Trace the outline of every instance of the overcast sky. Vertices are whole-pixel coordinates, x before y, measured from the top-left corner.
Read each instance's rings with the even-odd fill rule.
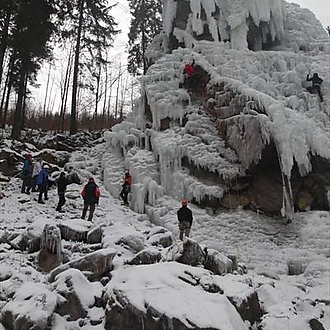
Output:
[[[330,26],[330,0],[289,0],[289,2],[294,2],[298,4],[302,7],[310,9],[316,16],[320,21],[324,27],[329,26]]]

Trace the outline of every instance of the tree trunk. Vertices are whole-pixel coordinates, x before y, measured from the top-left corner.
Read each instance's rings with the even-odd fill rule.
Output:
[[[26,108],[27,92],[28,76],[27,71],[24,78],[23,96],[22,109],[22,118],[21,129],[23,130],[25,126],[26,114]]]
[[[11,70],[10,66],[8,66],[8,67],[5,84],[4,83],[2,97],[1,96],[0,110],[0,126],[3,127],[4,127],[5,123],[3,120],[4,108],[4,104],[6,97],[6,93],[8,89],[9,85]]]
[[[69,92],[69,84],[71,75],[72,65],[72,60],[73,50],[71,47],[70,50],[67,66],[64,80],[64,84],[61,90],[61,102],[59,118],[60,123],[59,128],[63,134],[64,128],[65,114],[67,103],[68,96]]]
[[[96,79],[96,90],[95,101],[94,118],[95,127],[93,128],[97,129],[96,125],[97,125],[96,121],[98,109],[98,105],[100,96],[100,83],[101,69],[101,65],[99,62],[98,67],[98,73]]]
[[[78,80],[79,62],[81,34],[82,30],[83,20],[83,14],[84,0],[80,0],[79,3],[79,20],[77,36],[76,43],[74,58],[73,84],[72,89],[72,102],[71,106],[70,127],[70,135],[77,133],[77,98]]]
[[[5,84],[3,95],[5,98],[5,104],[1,103],[1,109],[3,109],[3,114],[2,121],[0,121],[2,126],[6,125],[8,111],[10,96],[12,86],[13,82],[13,66],[15,58],[13,54],[8,65],[8,71],[6,81],[8,78],[8,83]]]
[[[142,48],[143,68],[143,74],[145,75],[147,71],[148,66],[147,68],[146,51],[146,46],[147,40],[146,42],[146,37],[145,32],[146,34],[145,19],[144,21],[143,19],[141,28],[142,38],[142,42],[141,40]],[[142,17],[145,17],[146,13],[145,5],[145,1],[143,1],[142,4]]]
[[[19,83],[18,94],[15,112],[14,118],[14,122],[11,137],[14,139],[19,139],[21,135],[21,133],[23,122],[23,104],[26,76],[26,71],[24,63],[23,62],[20,72],[20,78]]]
[[[2,37],[0,43],[0,83],[1,85],[3,71],[4,59],[7,46],[8,34],[9,25],[10,19],[10,13],[8,12],[5,13],[4,25],[2,31]]]
[[[49,85],[51,69],[51,64],[49,64],[48,76],[47,79],[45,95],[43,110],[43,116],[45,119],[46,115],[46,110],[48,94]]]

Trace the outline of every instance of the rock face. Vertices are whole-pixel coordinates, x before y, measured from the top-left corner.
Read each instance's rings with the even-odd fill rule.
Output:
[[[205,153],[208,154],[211,142],[214,149],[221,150],[218,154],[214,153],[213,158],[220,157],[224,158],[223,164],[215,170],[212,166],[207,167],[198,156],[189,157],[196,150],[191,150],[186,154],[179,146],[175,152],[171,149],[173,155],[177,154],[181,156],[180,160],[173,158],[166,166],[170,167],[179,162],[179,167],[172,171],[180,170],[188,174],[191,178],[181,187],[178,183],[178,190],[193,190],[190,194],[192,201],[203,207],[234,209],[239,207],[278,216],[283,214],[289,218],[295,211],[320,210],[330,210],[327,190],[330,185],[330,177],[326,175],[330,170],[330,161],[312,153],[307,156],[311,163],[311,169],[309,173],[302,174],[294,158],[290,176],[282,172],[279,148],[269,126],[265,123],[272,120],[265,110],[265,106],[260,101],[257,96],[247,95],[228,84],[213,81],[206,69],[197,64],[196,68],[201,68],[198,73],[199,79],[189,93],[191,104],[182,110],[189,112],[189,106],[200,104],[197,113],[183,115],[179,126],[175,112],[170,116],[164,114],[157,108],[163,103],[159,100],[156,101],[150,93],[146,82],[146,99],[148,112],[144,115],[151,117],[152,125],[155,130],[165,130],[178,126],[184,127],[185,138],[195,142],[202,140],[205,145]],[[231,165],[231,171],[238,173],[230,177],[220,172],[227,166],[227,160]],[[150,148],[151,151],[163,148],[157,144],[157,139],[153,139],[153,144]],[[191,187],[203,185],[202,193]],[[161,72],[162,68],[156,63],[156,69]],[[168,177],[164,177],[162,182],[169,181]],[[210,179],[216,188],[210,187]],[[175,193],[176,189],[172,189],[168,194]],[[212,139],[204,137],[214,134]],[[149,88],[153,90],[152,79]],[[194,127],[200,127],[200,133]],[[177,101],[182,103],[182,97]],[[211,127],[206,129],[206,123]],[[173,94],[179,93],[174,89]],[[283,195],[289,197],[283,199]],[[168,100],[164,99],[165,105]],[[165,167],[162,171],[166,173]]]

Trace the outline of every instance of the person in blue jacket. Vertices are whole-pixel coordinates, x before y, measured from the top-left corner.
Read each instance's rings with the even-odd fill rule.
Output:
[[[39,192],[38,203],[43,204],[45,203],[42,198],[43,194],[44,196],[44,200],[48,200],[48,182],[49,170],[49,166],[46,164],[44,164],[42,169],[37,178],[37,183]]]

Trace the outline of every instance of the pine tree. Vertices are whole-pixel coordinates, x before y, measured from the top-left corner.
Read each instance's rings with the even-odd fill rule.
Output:
[[[83,65],[87,66],[91,69],[91,63],[96,65],[94,72],[97,72],[99,69],[98,65],[104,61],[106,50],[112,44],[114,35],[120,31],[116,29],[117,24],[109,13],[114,6],[108,6],[108,0],[72,0],[70,1],[64,1],[62,7],[62,13],[64,21],[68,24],[64,25],[69,27],[69,29],[62,29],[62,36],[65,38],[71,38],[75,43],[72,90],[72,97],[70,121],[70,134],[75,134],[77,131],[77,97],[79,82],[79,74]],[[91,60],[97,58],[96,62]]]
[[[326,29],[330,37],[330,26],[327,26]]]
[[[148,68],[148,63],[146,57],[146,53],[147,47],[154,37],[161,32],[162,26],[162,0],[128,0],[129,2],[130,12],[132,16],[129,34],[128,33],[129,41],[128,70],[131,74],[136,75],[141,73],[145,74]]]
[[[51,56],[51,48],[49,42],[52,35],[55,31],[55,27],[51,20],[54,13],[54,0],[15,0],[16,7],[13,10],[13,14],[11,37],[11,57],[13,57],[13,87],[17,93],[17,97],[13,128],[12,133],[12,138],[19,138],[20,136],[24,121],[24,106],[27,93],[27,82],[33,83],[36,79],[36,75],[41,66],[41,61]]]

